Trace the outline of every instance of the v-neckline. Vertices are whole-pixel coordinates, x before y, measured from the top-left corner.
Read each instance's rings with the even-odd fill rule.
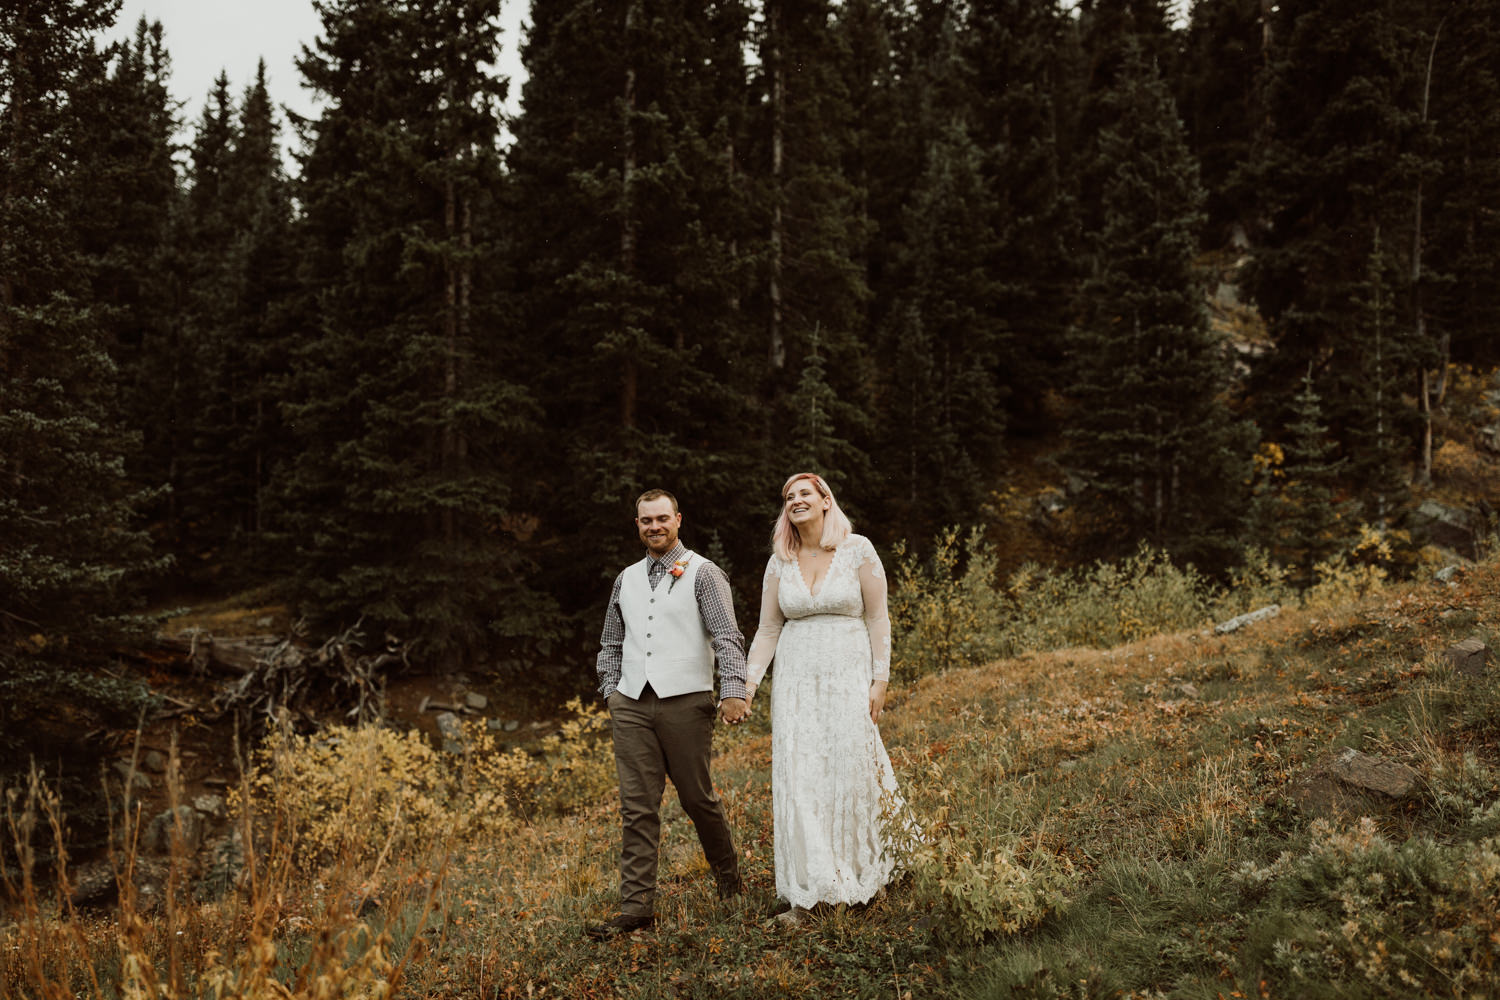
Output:
[[[799,554],[795,559],[797,574],[804,586],[805,591],[814,599],[818,598],[822,586],[826,585],[839,550],[836,546],[832,553],[832,557],[817,590],[808,582],[802,569]]]

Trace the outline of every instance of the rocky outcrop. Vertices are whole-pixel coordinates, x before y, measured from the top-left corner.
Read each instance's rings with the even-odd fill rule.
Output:
[[[1345,820],[1388,813],[1414,796],[1420,788],[1420,774],[1408,766],[1351,748],[1343,748],[1318,761],[1290,782],[1284,794],[1308,816]]]
[[[1482,676],[1487,669],[1488,651],[1484,642],[1476,638],[1469,638],[1458,643],[1446,650],[1444,655],[1456,672],[1461,675],[1475,677]]]

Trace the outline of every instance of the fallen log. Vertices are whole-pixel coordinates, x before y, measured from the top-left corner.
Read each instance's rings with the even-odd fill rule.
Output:
[[[175,636],[156,636],[157,649],[186,660],[196,671],[218,675],[238,677],[252,670],[277,649],[285,640],[275,636],[256,636],[229,638],[217,637],[194,629]]]

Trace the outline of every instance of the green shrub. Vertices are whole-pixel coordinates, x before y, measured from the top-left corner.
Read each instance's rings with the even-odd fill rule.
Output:
[[[334,727],[316,735],[274,734],[256,754],[250,786],[258,802],[271,803],[289,838],[306,847],[298,861],[309,868],[336,858],[366,863],[388,848],[399,851],[439,845],[451,838],[502,834],[527,818],[563,813],[591,803],[615,786],[607,710],[574,700],[566,706],[571,716],[533,752],[517,747],[501,750],[493,734],[477,723],[466,726],[463,754],[440,753],[417,731],[399,732],[378,726]]]
[[[1500,967],[1500,841],[1493,837],[1449,846],[1421,836],[1394,844],[1379,833],[1368,817],[1352,830],[1339,830],[1322,820],[1313,822],[1308,848],[1299,853],[1285,853],[1269,867],[1243,865],[1238,876],[1248,895],[1264,898],[1249,939],[1261,963],[1288,996],[1351,995],[1402,998],[1418,995],[1468,996],[1485,994]]]
[[[924,561],[903,543],[897,543],[894,580],[890,590],[889,605],[893,631],[893,675],[899,680],[911,680],[946,668],[974,666],[989,662],[1004,652],[1004,598],[993,587],[998,558],[977,530],[972,530],[960,546],[958,528],[947,528],[936,538],[932,555]]]
[[[910,875],[914,899],[942,916],[951,937],[973,945],[994,938],[1014,935],[1038,926],[1048,917],[1065,911],[1077,877],[1071,862],[1039,847],[1023,851],[1015,844],[990,847],[974,844],[940,820],[913,824],[909,835],[897,845],[899,867]]]
[[[1165,553],[1142,546],[1133,556],[1117,564],[1101,562],[1079,571],[1041,570],[1031,565],[1023,567],[1007,583],[1014,611],[1007,631],[1007,646],[1015,651],[1056,649],[1071,646],[1109,647],[1159,633],[1200,625],[1210,618],[1217,594],[1211,583],[1190,567],[1178,568]]]

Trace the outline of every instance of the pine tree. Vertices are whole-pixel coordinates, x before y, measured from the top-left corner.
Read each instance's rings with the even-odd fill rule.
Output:
[[[222,502],[229,491],[221,439],[214,426],[220,398],[233,391],[225,382],[222,358],[229,342],[228,327],[234,322],[236,269],[231,251],[236,235],[228,206],[235,189],[227,171],[235,137],[234,111],[227,76],[220,74],[203,108],[191,145],[183,206],[176,228],[183,261],[183,326],[181,351],[189,357],[190,381],[184,389],[191,397],[180,415],[186,440],[181,452],[173,506],[180,514],[174,539],[187,573],[195,573],[202,557],[223,541],[225,530],[218,522]]]
[[[517,290],[527,329],[551,349],[531,362],[556,444],[536,475],[550,498],[544,528],[561,545],[548,581],[595,628],[601,566],[633,558],[638,545],[623,523],[638,492],[660,484],[677,494],[691,517],[690,545],[720,528],[730,563],[754,564],[763,545],[738,527],[765,516],[764,480],[769,479],[765,408],[755,399],[764,379],[765,338],[755,306],[755,266],[764,242],[753,214],[759,195],[747,133],[748,93],[744,60],[749,11],[737,1],[656,5],[558,0],[533,5],[533,28],[522,54],[529,71],[510,161]]]
[[[1175,96],[1184,118],[1189,146],[1201,165],[1202,181],[1207,193],[1205,245],[1223,248],[1253,228],[1254,193],[1243,179],[1240,166],[1252,158],[1263,115],[1258,84],[1265,56],[1266,31],[1261,12],[1267,0],[1198,0],[1193,5],[1183,44],[1183,64],[1176,76]]]
[[[1400,475],[1416,434],[1411,415],[1370,412],[1367,361],[1379,351],[1383,365],[1402,365],[1408,388],[1428,351],[1414,338],[1409,271],[1403,268],[1413,236],[1413,198],[1423,164],[1415,153],[1420,136],[1417,85],[1426,50],[1398,17],[1398,4],[1300,0],[1278,4],[1272,26],[1273,46],[1265,98],[1269,129],[1261,140],[1253,177],[1266,227],[1254,244],[1246,281],[1276,346],[1255,368],[1251,385],[1265,427],[1276,428],[1287,419],[1287,399],[1311,363],[1341,454],[1354,458],[1379,420],[1397,439],[1374,460],[1345,465],[1356,494],[1376,493]],[[1382,308],[1373,313],[1356,305],[1373,301],[1372,275],[1380,275]],[[1401,304],[1400,323],[1371,322],[1392,303]]]
[[[1081,105],[1082,67],[1076,27],[1053,0],[1010,0],[1006,2],[973,6],[962,39],[966,63],[972,68],[973,106],[971,136],[983,155],[982,173],[989,196],[991,238],[987,270],[999,284],[993,309],[1006,323],[1007,341],[998,377],[1011,425],[1034,431],[1045,423],[1040,411],[1047,392],[1064,381],[1066,366],[1063,354],[1083,258],[1077,199],[1078,124],[1073,109]]]
[[[438,663],[471,659],[505,635],[546,634],[545,603],[525,587],[526,566],[514,504],[527,488],[512,459],[536,432],[531,395],[507,376],[505,365],[519,350],[498,312],[489,277],[497,259],[489,193],[498,182],[499,103],[505,84],[485,68],[495,52],[498,0],[457,0],[399,7],[372,0],[332,0],[318,4],[324,32],[299,65],[308,82],[329,100],[318,121],[310,123],[299,183],[302,303],[295,316],[304,323],[283,413],[300,449],[278,485],[286,544],[294,552],[300,604],[320,617],[382,629],[419,643],[422,656]]]
[[[1128,50],[1110,103],[1116,122],[1100,136],[1098,174],[1109,177],[1099,210],[1105,222],[1095,239],[1095,275],[1083,286],[1082,319],[1073,344],[1078,366],[1070,427],[1070,459],[1090,475],[1116,544],[1126,549],[1140,539],[1183,557],[1223,565],[1243,511],[1242,488],[1252,446],[1247,425],[1226,407],[1227,367],[1221,344],[1208,324],[1200,275],[1193,269],[1203,193],[1166,85],[1137,50]]]
[[[1266,542],[1274,558],[1290,570],[1289,578],[1303,589],[1314,582],[1314,566],[1340,549],[1350,535],[1348,502],[1338,498],[1342,461],[1334,457],[1334,446],[1323,420],[1322,404],[1309,368],[1292,403],[1292,417],[1286,428],[1286,447],[1279,449],[1281,461],[1266,468],[1258,485],[1254,505],[1254,536]]]
[[[167,84],[171,69],[160,24],[140,19],[132,40],[115,47],[109,74],[92,97],[105,121],[79,166],[88,181],[79,192],[77,223],[83,248],[92,259],[90,298],[98,305],[107,343],[120,369],[120,404],[126,426],[141,433],[143,446],[130,470],[142,487],[168,485],[152,518],[161,521],[168,539],[178,534],[177,495],[192,408],[193,373],[181,339],[179,265],[174,230],[180,204],[172,145],[177,123]]]
[[[230,98],[228,80],[222,73],[205,107],[192,146],[180,241],[184,249],[187,309],[185,339],[193,360],[197,398],[190,415],[191,443],[184,458],[179,502],[186,526],[182,546],[209,573],[228,582],[259,581],[254,567],[263,563],[260,542],[266,527],[266,492],[273,470],[288,459],[290,448],[278,417],[277,394],[288,373],[291,336],[285,306],[294,292],[294,256],[290,196],[277,141],[279,126],[268,95],[263,62],[237,110]]]
[[[901,518],[928,533],[973,517],[994,478],[1003,443],[1002,359],[1011,355],[1007,332],[998,313],[1002,285],[987,267],[994,258],[995,235],[989,224],[996,215],[982,176],[982,158],[961,121],[954,121],[929,151],[928,167],[908,207],[905,229],[908,242],[895,253],[896,270],[905,278],[885,353],[893,363],[887,368],[885,452],[903,455],[909,478],[903,490],[908,506]]]
[[[0,9],[0,485],[0,697],[6,716],[0,731],[18,735],[13,713],[24,714],[37,697],[67,691],[82,703],[94,700],[120,707],[108,685],[86,679],[80,668],[123,635],[144,574],[160,567],[136,518],[151,495],[132,483],[125,469],[140,441],[120,425],[116,388],[118,370],[109,352],[103,315],[92,299],[99,265],[79,239],[89,221],[79,216],[96,193],[102,136],[113,126],[100,95],[106,88],[106,57],[91,40],[113,21],[116,4],[54,0]]]
[[[847,32],[841,31],[833,8],[826,0],[767,0],[759,40],[763,116],[751,123],[759,143],[755,169],[765,179],[768,235],[764,305],[767,337],[766,393],[773,427],[783,427],[796,416],[787,410],[789,373],[801,371],[816,334],[820,356],[825,360],[834,420],[859,453],[844,468],[817,470],[838,477],[851,497],[873,495],[876,486],[869,474],[868,449],[873,375],[866,309],[869,292],[865,279],[866,242],[870,237],[869,216],[860,210],[865,196],[849,175],[847,165],[855,131],[848,72]]]
[[[1420,375],[1419,400],[1425,422],[1419,474],[1430,479],[1434,445],[1432,419],[1446,392],[1449,360],[1480,366],[1500,365],[1500,346],[1493,334],[1500,325],[1500,304],[1490,290],[1500,285],[1500,218],[1493,209],[1500,201],[1500,28],[1500,12],[1493,3],[1467,2],[1428,12],[1419,37],[1426,43],[1422,95],[1424,152],[1431,165],[1413,199],[1418,228],[1412,245],[1411,276],[1414,283],[1414,337],[1429,350],[1428,365]]]

